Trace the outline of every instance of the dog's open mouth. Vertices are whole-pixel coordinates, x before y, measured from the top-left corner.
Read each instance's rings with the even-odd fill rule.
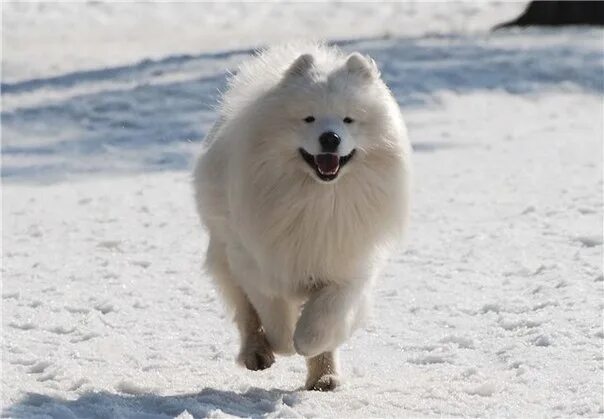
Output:
[[[353,149],[348,155],[339,157],[337,154],[329,153],[322,153],[317,155],[313,155],[300,148],[299,150],[301,155],[310,167],[313,168],[318,177],[324,181],[332,181],[337,177],[341,168],[347,163],[348,163],[353,156],[356,150]]]

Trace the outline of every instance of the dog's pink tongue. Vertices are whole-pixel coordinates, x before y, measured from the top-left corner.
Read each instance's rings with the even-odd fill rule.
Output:
[[[317,166],[320,173],[328,175],[335,174],[339,168],[339,157],[335,154],[326,153],[315,156],[315,161]]]

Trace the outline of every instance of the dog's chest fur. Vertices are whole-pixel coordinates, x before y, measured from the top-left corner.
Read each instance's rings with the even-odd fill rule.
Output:
[[[396,235],[403,208],[398,208],[399,198],[386,181],[376,185],[371,173],[364,173],[359,169],[356,174],[347,174],[333,184],[320,184],[309,177],[283,177],[272,182],[252,182],[242,215],[249,240],[246,247],[251,251],[265,275],[267,289],[298,293],[328,283],[338,283],[355,280],[355,276],[368,274],[374,258],[389,235]]]

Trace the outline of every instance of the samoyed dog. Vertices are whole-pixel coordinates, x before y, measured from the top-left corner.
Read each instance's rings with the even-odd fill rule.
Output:
[[[340,383],[336,351],[361,323],[366,314],[370,287],[391,245],[401,237],[408,213],[408,187],[410,179],[410,147],[400,110],[373,60],[359,53],[346,55],[336,48],[320,44],[305,44],[276,47],[263,52],[242,65],[231,79],[220,106],[218,119],[206,138],[194,175],[196,201],[201,220],[209,232],[206,266],[232,311],[242,341],[238,361],[250,370],[262,370],[274,364],[274,354],[299,354],[306,357],[308,369],[306,389],[331,390]]]

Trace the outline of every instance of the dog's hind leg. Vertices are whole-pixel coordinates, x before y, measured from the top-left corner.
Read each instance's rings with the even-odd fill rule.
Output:
[[[207,254],[206,267],[215,280],[222,295],[228,307],[233,311],[234,319],[240,333],[241,349],[238,358],[238,362],[251,370],[262,370],[271,366],[275,359],[263,329],[259,316],[241,287],[235,283],[226,256],[224,245],[218,243],[210,238]]]
[[[305,386],[306,390],[323,391],[330,391],[335,389],[340,383],[338,371],[337,353],[335,350],[326,352],[310,358],[306,358],[307,368],[307,378]]]

